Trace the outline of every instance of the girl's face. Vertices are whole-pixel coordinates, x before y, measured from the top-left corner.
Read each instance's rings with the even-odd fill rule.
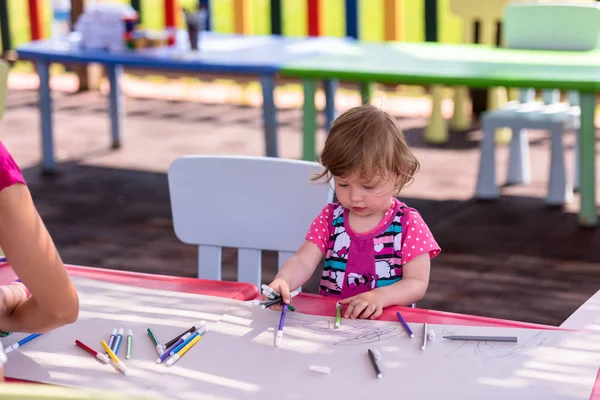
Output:
[[[356,172],[348,176],[342,177],[334,176],[336,196],[343,206],[359,216],[364,217],[368,217],[373,215],[382,216],[390,205],[393,197],[396,193],[398,185],[398,177],[391,174],[385,177],[375,176],[372,180],[368,182],[361,178],[360,173]]]

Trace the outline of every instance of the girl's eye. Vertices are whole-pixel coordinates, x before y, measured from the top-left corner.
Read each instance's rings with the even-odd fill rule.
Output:
[[[363,188],[368,190],[373,189],[373,186],[363,186]]]
[[[348,185],[344,183],[339,183],[338,186],[343,187],[347,187]]]

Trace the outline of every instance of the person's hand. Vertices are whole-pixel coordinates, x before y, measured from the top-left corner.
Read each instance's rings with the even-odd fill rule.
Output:
[[[280,278],[273,279],[275,280],[268,285],[281,295],[282,299],[285,304],[289,304],[291,299],[290,294],[290,287],[289,283],[285,280]],[[281,304],[277,304],[270,307],[269,308],[273,310],[281,310]],[[264,301],[269,299],[263,295]]]
[[[355,318],[370,319],[375,319],[382,315],[383,308],[381,299],[375,291],[371,291],[341,300],[339,304],[348,305],[344,314],[344,318],[357,319]]]
[[[0,286],[0,317],[2,317],[11,314],[17,305],[23,301],[25,301],[28,295],[26,290],[23,284],[19,282],[15,282],[10,284]]]

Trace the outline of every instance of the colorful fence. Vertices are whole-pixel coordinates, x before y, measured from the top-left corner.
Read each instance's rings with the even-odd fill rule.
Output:
[[[289,36],[351,36],[367,41],[399,40],[410,41],[438,40],[444,42],[460,42],[463,37],[462,19],[450,13],[450,0],[200,0],[209,5],[211,30],[227,33],[262,34],[281,34]],[[0,17],[3,48],[13,47],[30,40],[49,36],[51,19],[50,0],[5,0],[0,2],[6,9],[7,21]],[[183,26],[180,7],[193,7],[199,0],[95,0],[100,1],[130,3],[140,12],[143,27],[150,29],[160,29],[166,26]],[[9,43],[6,33],[7,24],[10,28]],[[468,0],[475,3],[481,0]]]

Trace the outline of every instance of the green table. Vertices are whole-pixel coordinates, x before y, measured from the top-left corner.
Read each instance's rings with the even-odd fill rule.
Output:
[[[501,86],[526,88],[574,90],[579,91],[581,96],[580,161],[580,186],[581,202],[579,220],[582,226],[596,226],[598,221],[595,191],[595,133],[594,120],[596,100],[596,93],[600,91],[600,51],[584,52],[558,52],[504,49],[478,45],[443,44],[437,43],[355,43],[356,51],[346,54],[318,55],[286,64],[280,72],[283,76],[302,78],[305,98],[303,109],[303,159],[315,160],[316,113],[314,99],[317,79],[336,79],[361,82],[399,83],[421,85],[444,85],[486,88]]]

